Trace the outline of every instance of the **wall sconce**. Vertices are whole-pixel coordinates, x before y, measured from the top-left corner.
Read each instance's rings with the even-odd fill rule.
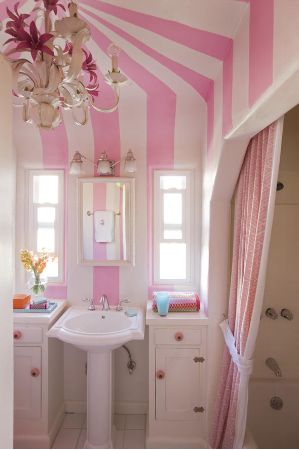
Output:
[[[102,152],[96,164],[94,163],[78,151],[76,151],[70,163],[70,169],[69,171],[70,175],[82,175],[85,173],[84,168],[84,162],[86,161],[94,165],[97,169],[97,174],[101,176],[115,176],[115,166],[121,163],[122,159],[116,162],[108,157],[106,151]],[[128,173],[136,173],[136,160],[131,149],[127,153],[127,154],[124,160],[124,171]]]

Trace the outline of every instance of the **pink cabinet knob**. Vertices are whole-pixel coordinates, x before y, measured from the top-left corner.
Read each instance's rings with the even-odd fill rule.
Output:
[[[156,373],[156,378],[160,380],[164,379],[165,377],[165,372],[161,370],[158,370]]]
[[[40,374],[40,370],[37,368],[33,368],[31,371],[31,376],[34,377],[38,377]]]
[[[13,336],[15,340],[17,340],[21,339],[22,335],[21,331],[17,330],[16,330],[13,332]]]
[[[178,341],[182,341],[184,337],[182,332],[176,332],[175,335],[175,340]]]

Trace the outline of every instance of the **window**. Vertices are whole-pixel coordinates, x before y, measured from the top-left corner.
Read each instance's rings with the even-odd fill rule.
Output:
[[[154,174],[154,280],[155,284],[167,284],[171,283],[182,284],[191,284],[193,280],[193,259],[191,249],[191,236],[193,232],[193,222],[194,218],[191,212],[191,197],[193,194],[193,179],[191,171],[165,171],[157,170]]]
[[[28,174],[28,213],[27,236],[28,247],[36,254],[45,250],[49,253],[50,259],[44,272],[50,282],[64,282],[64,206],[63,202],[64,194],[63,184],[64,180],[63,171],[57,170],[29,170]]]

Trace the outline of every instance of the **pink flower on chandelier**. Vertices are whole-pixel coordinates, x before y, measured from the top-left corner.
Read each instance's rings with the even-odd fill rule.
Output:
[[[18,31],[16,30],[23,29],[25,25],[26,27],[25,21],[29,16],[30,18],[30,14],[20,14],[18,11],[19,2],[15,4],[14,9],[14,13],[8,8],[6,8],[7,14],[10,19],[6,24],[6,31],[9,30],[13,30]]]
[[[13,42],[18,43],[16,47],[9,52],[9,54],[15,52],[29,50],[34,62],[39,52],[48,54],[54,56],[52,49],[45,45],[49,40],[53,38],[53,34],[47,33],[41,34],[37,28],[35,22],[31,21],[29,28],[29,33],[23,28],[16,29],[12,28],[6,29],[6,33],[10,34],[13,37],[8,40],[4,43]]]
[[[83,51],[85,55],[85,60],[84,60],[82,65],[82,69],[89,74],[89,79],[90,83],[86,88],[92,96],[98,96],[99,93],[98,88],[99,86],[97,72],[96,74],[97,67],[96,63],[91,53],[83,49]]]
[[[7,10],[8,19],[5,31],[9,37],[4,44],[9,44],[5,52],[6,56],[19,52],[30,53],[32,57],[15,57],[11,59],[15,83],[13,95],[23,100],[23,117],[25,122],[34,123],[39,127],[45,129],[56,128],[61,122],[61,110],[66,109],[73,109],[74,122],[79,125],[84,125],[88,119],[88,106],[99,112],[114,112],[118,106],[119,100],[118,87],[126,81],[126,77],[119,72],[117,61],[117,54],[107,52],[112,59],[112,70],[105,75],[105,80],[111,86],[114,93],[114,100],[112,106],[101,108],[93,103],[99,92],[99,87],[96,63],[91,52],[83,47],[90,38],[90,30],[88,24],[78,15],[78,7],[74,0],[70,1],[66,15],[65,0],[34,0],[39,4],[28,14],[19,13],[19,2],[12,8]]]
[[[63,4],[59,3],[59,0],[43,0],[43,3],[46,11],[50,12],[54,12],[55,15],[57,15],[58,11],[58,7],[59,7],[65,11],[66,11],[65,7]],[[34,1],[38,1],[40,0],[36,0]]]

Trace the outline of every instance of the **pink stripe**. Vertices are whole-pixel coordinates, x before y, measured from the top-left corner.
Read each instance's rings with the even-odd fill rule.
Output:
[[[55,169],[59,169],[68,167],[68,143],[67,136],[65,128],[63,124],[62,124],[53,130],[46,130],[40,129],[40,133],[42,142],[43,150],[43,163],[44,167],[48,169],[52,168]]]
[[[64,180],[64,230],[65,234],[64,245],[64,284],[51,284],[47,289],[47,295],[51,298],[67,298],[67,288],[66,284],[67,276],[67,245],[68,239],[67,230],[68,223],[67,221],[68,217],[67,213],[68,209],[67,199],[68,199],[67,191],[68,157],[68,143],[67,136],[64,124],[62,123],[59,127],[54,130],[47,131],[41,129],[40,133],[43,151],[43,167],[46,169],[65,169]]]
[[[117,305],[119,301],[119,267],[98,267],[93,268],[93,293],[96,303],[98,303],[101,295],[106,294],[108,298],[110,304]]]
[[[274,22],[274,0],[251,0],[250,5],[250,20],[249,43],[249,106],[252,106],[261,95],[273,82],[273,44]]]
[[[156,60],[175,73],[193,87],[206,102],[208,100],[210,92],[212,92],[212,98],[214,98],[213,92],[214,88],[214,81],[202,75],[163,55],[129,34],[118,27],[113,25],[105,20],[88,11],[86,14],[94,18],[99,22],[119,35],[148,55]],[[208,101],[208,130],[207,132],[208,140],[210,144],[212,135],[214,119],[214,102]],[[97,7],[97,1],[91,0],[86,0],[85,3],[87,3],[94,7]]]
[[[51,284],[50,286],[49,284],[45,292],[45,295],[51,299],[67,299],[67,286],[63,285],[59,285]]]
[[[125,223],[124,220],[124,206],[123,189],[121,189],[120,192],[120,206],[119,210],[120,212],[119,221],[120,239],[120,259],[123,259],[124,257],[124,252],[123,243],[124,245],[123,227]]]
[[[118,111],[107,114],[97,112],[92,109],[91,118],[93,127],[94,141],[94,160],[97,161],[101,153],[105,150],[110,158],[116,161],[120,160],[120,140],[119,117]],[[102,294],[107,294],[110,304],[117,304],[119,300],[119,267],[93,267],[93,296],[98,300]],[[111,88],[104,83],[100,87],[100,94],[99,99],[95,102],[99,106],[109,106],[114,100],[112,93]],[[94,249],[96,253],[98,252],[106,255],[106,244],[94,244]],[[98,43],[105,52],[109,43],[107,39],[99,38]],[[99,199],[94,199],[94,205],[99,209],[103,209],[105,204]],[[119,166],[117,166],[116,174],[119,175]],[[106,195],[105,200],[106,205]]]
[[[152,191],[153,187],[152,180],[152,172],[153,168],[172,168],[174,161],[174,133],[175,127],[176,97],[175,93],[166,85],[146,70],[123,51],[120,56],[120,66],[129,77],[133,80],[148,94],[147,109],[147,156],[148,178],[148,244],[150,267],[150,283],[152,283],[152,266],[153,254],[152,247],[153,243],[152,234],[152,219],[153,215],[152,208]],[[93,36],[100,44],[103,50],[106,50],[110,42],[105,35],[90,23],[89,25]],[[160,102],[156,99],[164,99]],[[96,138],[95,142],[99,142]]]
[[[142,13],[105,3],[101,1],[96,1],[96,7],[97,9],[117,17],[123,20],[154,32],[167,38],[193,49],[224,61],[229,45],[232,41],[231,39],[211,32],[201,30],[173,21],[160,18],[147,14]]]
[[[223,134],[226,134],[232,127],[232,92],[233,70],[233,46],[232,44],[223,65]]]
[[[211,147],[213,138],[214,124],[214,84],[213,87],[207,100],[207,151],[210,152]]]

